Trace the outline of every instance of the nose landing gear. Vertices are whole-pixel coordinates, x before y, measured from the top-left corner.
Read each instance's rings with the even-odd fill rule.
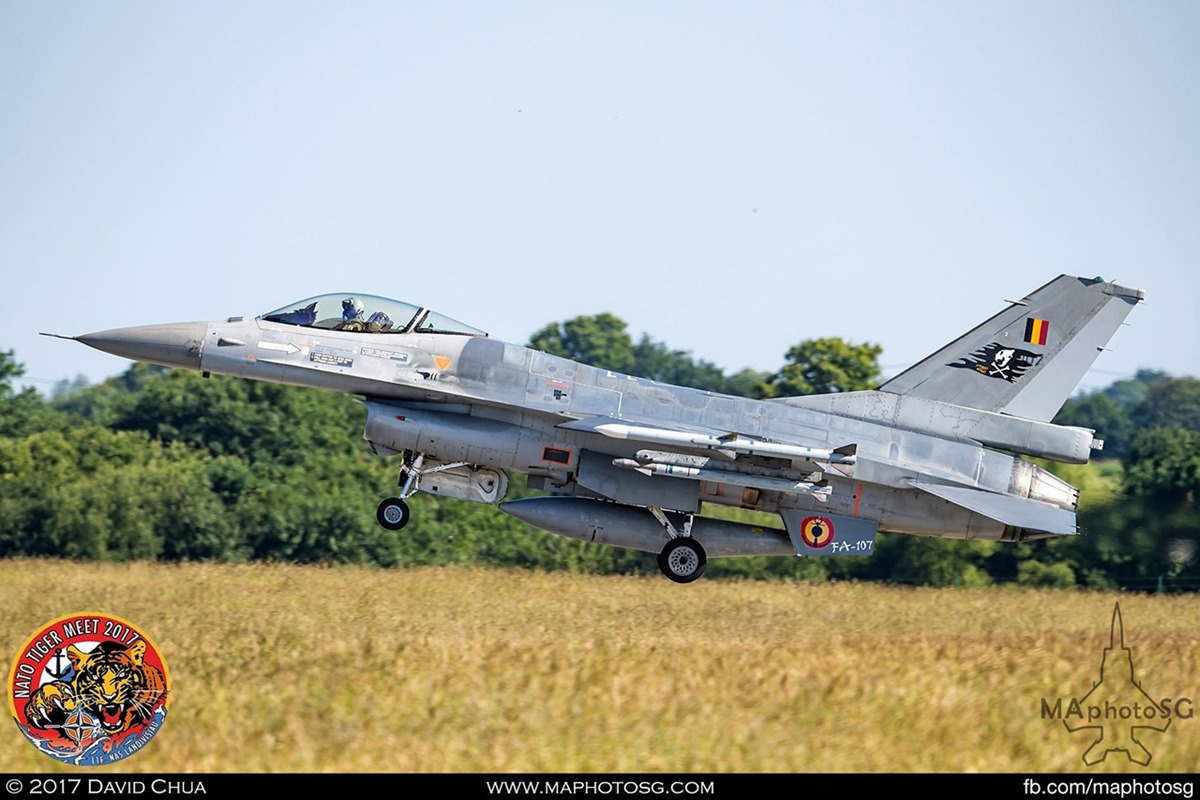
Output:
[[[405,527],[410,518],[407,499],[419,490],[431,494],[496,505],[507,495],[507,475],[500,469],[480,466],[463,461],[445,462],[420,452],[405,451],[399,477],[400,490],[397,496],[384,499],[377,508],[376,519],[382,527],[394,531]]]
[[[410,518],[410,510],[408,504],[401,498],[385,498],[378,506],[376,514],[377,522],[387,530],[396,531],[406,527]]]

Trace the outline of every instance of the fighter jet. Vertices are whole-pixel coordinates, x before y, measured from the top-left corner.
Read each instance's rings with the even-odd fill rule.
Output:
[[[656,553],[663,574],[681,584],[700,578],[708,558],[769,555],[811,557],[872,554],[878,531],[925,536],[1019,542],[1076,534],[1077,489],[1022,455],[1082,465],[1102,443],[1091,429],[1054,425],[1050,421],[1145,292],[1101,280],[1060,275],[874,390],[757,400],[670,385],[598,368],[501,340],[429,308],[370,294],[338,293],[309,297],[256,317],[118,328],[69,338],[117,356],[172,367],[354,394],[366,405],[364,437],[376,454],[399,457],[398,492],[381,500],[376,515],[381,526],[399,532],[410,520],[409,500],[417,491],[490,504],[529,524],[574,539]],[[780,528],[725,521],[703,512],[722,504],[778,515]],[[539,495],[505,502],[510,474],[523,475]]]

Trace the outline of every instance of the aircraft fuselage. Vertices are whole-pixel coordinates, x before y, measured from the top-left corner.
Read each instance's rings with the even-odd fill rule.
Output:
[[[1048,501],[1073,511],[1074,493],[1028,461],[987,448],[968,437],[948,438],[806,406],[804,398],[763,401],[668,385],[584,365],[546,353],[484,337],[430,333],[367,335],[356,332],[306,329],[252,319],[207,324],[193,368],[217,374],[357,394],[368,398],[369,419],[365,435],[381,452],[415,450],[442,461],[464,461],[530,475],[544,488],[568,491],[586,453],[603,454],[608,460],[633,459],[648,446],[560,426],[573,420],[590,418],[652,420],[667,428],[724,429],[760,439],[794,441],[832,449],[856,442],[858,458],[851,477],[825,469],[829,495],[790,494],[716,481],[700,481],[694,502],[680,496],[668,509],[697,512],[702,502],[773,512],[793,508],[876,520],[884,531],[959,538],[1018,539],[1035,536],[913,488],[912,483],[933,480]],[[764,465],[749,457],[728,461],[714,456],[715,469],[732,474],[780,476],[777,465]],[[624,482],[659,495],[671,479],[630,474]],[[811,470],[796,468],[782,475],[800,482]],[[984,413],[946,407],[970,419]],[[1046,484],[1058,490],[1039,496],[1037,486]]]
[[[573,538],[656,552],[664,574],[686,583],[702,574],[706,556],[781,554],[812,556],[871,554],[877,530],[949,538],[1019,541],[1074,534],[1078,491],[1022,455],[1082,465],[1100,444],[1091,430],[1049,422],[1144,291],[1062,274],[874,390],[763,400],[718,394],[615,373],[503,341],[420,306],[371,295],[320,295],[256,318],[119,328],[71,338],[107,352],[148,363],[358,395],[367,409],[364,436],[379,455],[401,455],[400,496],[381,501],[376,519],[392,531],[406,526],[410,511],[404,499],[419,491],[492,504],[528,523]],[[705,518],[706,503],[779,514],[784,529]],[[520,473],[551,496],[505,502],[509,473]]]

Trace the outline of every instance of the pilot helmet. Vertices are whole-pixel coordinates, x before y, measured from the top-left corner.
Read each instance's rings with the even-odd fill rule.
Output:
[[[364,312],[364,305],[361,300],[351,297],[342,301],[343,313],[343,320],[348,321],[361,319]]]

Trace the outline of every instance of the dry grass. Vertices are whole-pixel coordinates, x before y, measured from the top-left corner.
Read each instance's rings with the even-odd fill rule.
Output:
[[[701,582],[681,587],[661,578],[601,577],[497,570],[308,568],[281,566],[102,564],[0,560],[0,593],[5,611],[0,650],[8,664],[28,636],[49,620],[76,611],[96,609],[140,625],[168,660],[173,694],[168,722],[146,749],[105,770],[128,772],[963,772],[1085,771],[1081,755],[1095,735],[1040,718],[1040,698],[1081,696],[1097,677],[1114,602],[1119,599],[1138,677],[1152,696],[1200,695],[1200,598],[1003,589],[905,589],[859,584]],[[1143,768],[1114,753],[1093,772],[1192,771],[1200,761],[1200,719],[1176,719],[1165,733],[1143,734],[1154,760]],[[0,772],[67,770],[27,745],[13,724],[0,751]]]

